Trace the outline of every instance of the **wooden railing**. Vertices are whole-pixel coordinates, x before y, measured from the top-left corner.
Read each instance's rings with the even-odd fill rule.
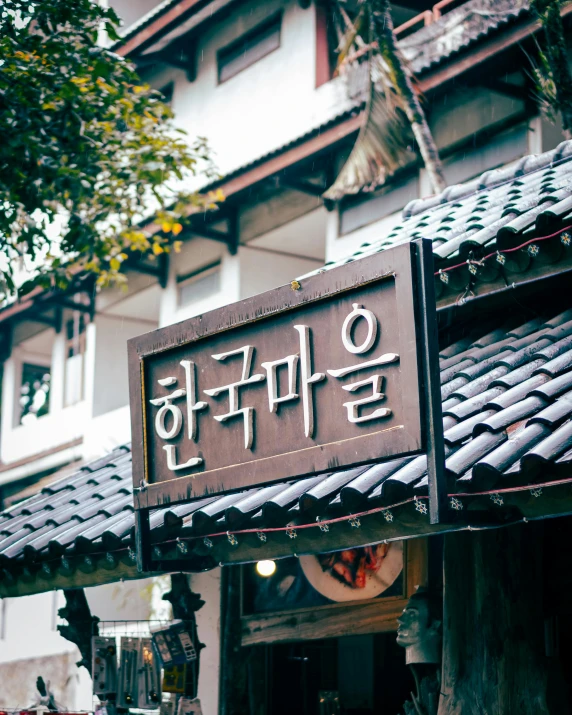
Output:
[[[465,3],[468,0],[441,0],[435,4],[431,10],[426,10],[407,21],[396,28],[395,33],[398,39],[402,39],[419,30],[420,28],[431,24],[447,13]]]

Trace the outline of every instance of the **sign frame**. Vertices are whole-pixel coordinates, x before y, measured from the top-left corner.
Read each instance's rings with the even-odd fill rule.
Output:
[[[295,478],[392,458],[399,455],[428,453],[431,517],[432,524],[439,520],[439,508],[444,506],[442,469],[443,440],[431,423],[436,417],[435,401],[439,384],[438,359],[436,344],[436,310],[433,279],[433,261],[431,240],[423,239],[403,244],[319,273],[301,281],[301,286],[296,282],[128,340],[129,384],[132,434],[133,484],[136,525],[137,562],[140,571],[151,571],[149,510],[169,504],[182,503],[214,493],[227,493]],[[406,325],[409,339],[413,333],[416,345],[415,359],[407,361],[403,384],[418,384],[411,390],[413,401],[403,396],[404,413],[409,410],[410,424],[417,425],[419,438],[405,429],[391,438],[400,445],[396,452],[372,459],[370,455],[360,461],[344,462],[343,439],[333,451],[335,458],[319,469],[301,469],[307,457],[298,452],[284,455],[294,473],[278,475],[262,481],[252,474],[251,462],[232,466],[233,487],[218,491],[208,471],[150,484],[146,427],[145,372],[147,360],[161,353],[228,331],[344,294],[388,278],[395,278],[395,294],[400,324]],[[341,454],[342,458],[335,467],[331,466]]]

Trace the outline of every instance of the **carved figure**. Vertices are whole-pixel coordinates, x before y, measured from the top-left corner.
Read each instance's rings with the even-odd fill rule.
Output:
[[[436,618],[427,589],[419,588],[410,598],[408,603],[402,614],[398,619],[397,643],[406,649],[406,661],[408,665],[421,663],[430,664],[438,664],[441,659],[441,637],[440,633],[441,621]]]
[[[410,667],[416,683],[416,694],[411,693],[411,701],[404,704],[405,715],[437,715],[440,686],[440,675],[437,667],[441,660],[441,622],[436,605],[426,589],[420,587],[410,598],[408,603],[402,614],[398,619],[397,643],[406,649],[406,662]]]

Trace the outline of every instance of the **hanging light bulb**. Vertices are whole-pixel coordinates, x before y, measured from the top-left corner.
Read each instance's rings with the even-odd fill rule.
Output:
[[[275,561],[271,560],[263,560],[256,563],[256,570],[259,575],[263,577],[270,577],[275,573],[276,569],[276,565]]]

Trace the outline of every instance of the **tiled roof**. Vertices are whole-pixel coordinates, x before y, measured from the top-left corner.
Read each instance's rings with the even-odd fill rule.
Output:
[[[471,0],[450,11],[431,24],[400,40],[399,45],[413,72],[418,76],[431,69],[491,34],[503,28],[528,12],[530,5],[529,0]]]
[[[487,509],[496,508],[489,492],[530,488],[549,482],[558,484],[572,476],[572,308],[554,317],[534,316],[525,321],[500,322],[485,334],[482,327],[440,352],[448,489],[454,500],[477,498],[485,499]],[[392,518],[378,526],[369,541],[427,532],[428,524],[415,526],[411,515],[401,520],[399,509],[410,508],[414,516],[427,523],[423,510],[427,495],[426,457],[416,456],[231,494],[208,498],[151,512],[152,539],[162,557],[170,551],[179,555],[181,541],[205,549],[205,542],[216,550],[217,543],[240,543],[226,533],[252,530],[259,533],[292,524],[316,524],[316,519],[325,520],[391,508]],[[31,579],[38,570],[48,586],[76,570],[90,570],[98,558],[110,572],[125,563],[134,577],[131,453],[126,446],[45,488],[35,496],[0,515],[0,596],[17,579]],[[268,546],[270,557],[284,548],[284,544]],[[279,534],[283,542],[290,541],[284,533]],[[218,555],[211,565],[226,558]],[[206,556],[198,549],[197,558]]]
[[[418,238],[431,238],[437,269],[448,269],[447,281],[436,281],[439,291],[457,292],[470,283],[490,282],[502,274],[506,279],[530,269],[550,255],[550,264],[570,257],[559,235],[539,245],[537,253],[526,246],[521,250],[513,250],[532,239],[549,236],[572,224],[572,141],[565,141],[554,149],[539,155],[528,156],[507,167],[489,171],[466,183],[447,187],[442,193],[426,199],[413,200],[403,210],[401,223],[375,243],[365,243],[353,254],[309,273],[306,277]],[[494,253],[507,251],[502,264],[495,260]],[[494,257],[482,266],[477,262],[492,252]],[[472,272],[467,260],[474,261]]]
[[[413,72],[420,79],[425,71],[432,69],[481,40],[527,14],[530,5],[529,0],[470,0],[433,22],[399,41],[399,45]],[[325,122],[321,121],[303,134],[270,151],[263,154],[225,174],[221,179],[203,187],[205,191],[233,178],[278,155],[358,113],[365,107],[369,84],[365,66],[361,65],[349,73],[351,87],[345,99],[337,102],[344,107]],[[151,11],[149,20],[155,19],[164,4],[167,10],[179,0],[169,0]],[[128,37],[135,33],[135,25],[128,28]],[[147,24],[146,17],[137,24]]]
[[[529,11],[530,4],[529,0],[469,0],[426,26],[400,40],[399,44],[414,73],[418,75],[435,67],[449,58],[516,20]],[[116,49],[177,5],[181,0],[164,0],[132,24],[123,28],[121,39],[112,46]]]

